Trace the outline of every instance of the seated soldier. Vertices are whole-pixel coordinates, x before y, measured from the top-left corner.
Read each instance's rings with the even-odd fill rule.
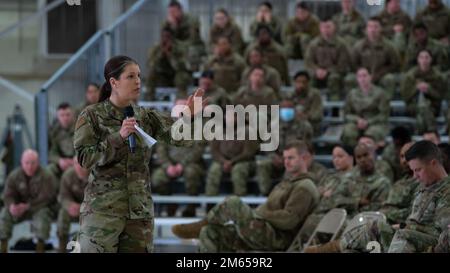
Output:
[[[224,36],[217,38],[217,42],[214,47],[214,52],[205,65],[205,69],[214,71],[214,82],[219,86],[225,89],[228,94],[234,94],[238,89],[240,85],[242,73],[245,68],[245,62],[242,57],[238,54],[233,52],[229,38],[230,37]]]
[[[307,48],[305,56],[305,64],[313,79],[313,86],[319,88],[328,88],[327,96],[328,100],[336,100],[343,99],[346,95],[342,92],[343,88],[343,78],[347,72],[351,70],[350,55],[344,41],[336,35],[335,23],[328,17],[320,21],[320,36],[313,39]]]
[[[448,46],[450,45],[449,33],[450,25],[450,9],[440,0],[428,0],[428,5],[421,10],[416,13],[415,22],[424,22],[428,29],[431,37],[438,40],[445,45]]]
[[[89,172],[78,163],[76,155],[74,158],[74,165],[63,173],[61,180],[61,185],[58,197],[58,201],[61,205],[58,215],[57,224],[57,233],[59,241],[59,253],[66,253],[66,246],[68,242],[71,222],[78,222],[81,204],[84,198],[84,189],[87,184]]]
[[[300,246],[302,247],[309,240],[320,221],[327,212],[334,208],[354,209],[354,202],[351,191],[348,187],[353,183],[349,183],[353,178],[353,148],[339,144],[334,147],[332,152],[333,160],[333,164],[335,168],[335,172],[327,175],[320,181],[318,189],[321,195],[321,199],[318,205],[312,214],[308,216],[299,233],[301,241]]]
[[[355,0],[341,0],[341,12],[333,16],[333,21],[335,22],[337,29],[337,35],[342,38],[345,42],[348,48],[351,48],[357,40],[363,38],[365,25],[366,25],[364,17],[355,8]]]
[[[347,96],[344,108],[344,114],[345,124],[341,138],[344,143],[351,146],[355,145],[357,140],[360,135],[368,135],[373,137],[377,143],[384,140],[386,134],[390,107],[384,91],[380,88],[372,84],[372,77],[366,68],[359,68],[357,74],[358,88],[352,89]]]
[[[385,37],[390,40],[395,47],[398,51],[400,53],[404,52],[406,45],[408,41],[408,37],[412,21],[408,14],[402,10],[400,4],[400,0],[387,0],[385,4],[385,8],[377,15],[380,19],[382,27],[382,32]]]
[[[314,136],[318,136],[321,134],[321,130],[320,126],[323,118],[323,105],[321,96],[320,91],[315,88],[309,86],[310,78],[309,74],[305,71],[300,71],[295,74],[294,79],[294,83],[295,89],[293,93],[289,93],[285,95],[286,99],[291,101],[295,104],[296,119],[301,120],[306,123],[306,122],[310,123],[310,124],[313,129]]]
[[[171,184],[177,179],[182,177],[184,180],[185,190],[188,195],[193,196],[197,196],[205,174],[204,169],[203,155],[205,148],[205,141],[194,141],[192,146],[188,147],[169,145],[162,142],[157,143],[156,150],[158,158],[159,167],[152,172],[151,181],[154,194],[155,193],[163,195],[172,195],[172,189]],[[182,214],[183,217],[195,217],[196,213],[196,204],[188,204]],[[179,204],[168,204],[167,209],[167,216],[175,216]],[[176,101],[175,105],[185,105],[186,101],[180,99]],[[178,113],[173,113],[177,116],[178,116]]]
[[[369,147],[371,151],[374,155],[376,160],[375,166],[376,172],[378,172],[382,174],[388,178],[392,182],[394,182],[394,173],[392,168],[388,162],[382,158],[381,159],[378,155],[378,149],[379,145],[376,144],[374,138],[370,136],[368,136],[364,135],[359,138],[358,143],[362,143]],[[358,168],[359,167],[354,168],[357,170]]]
[[[247,181],[251,174],[253,168],[255,157],[259,149],[258,140],[249,140],[247,137],[246,140],[239,140],[237,136],[241,130],[245,130],[246,136],[249,135],[251,129],[247,128],[241,128],[237,126],[239,122],[235,116],[233,111],[227,111],[225,117],[225,122],[227,127],[235,126],[234,135],[233,140],[213,140],[209,143],[213,161],[207,173],[205,194],[209,196],[214,196],[219,194],[220,186],[222,179],[222,174],[227,173],[231,174],[231,180],[233,187],[233,194],[235,195],[242,196],[247,194]]]
[[[412,138],[410,130],[402,126],[397,126],[391,130],[392,142],[387,145],[383,150],[381,158],[389,164],[394,174],[393,182],[403,177],[403,169],[400,163],[400,150],[406,143],[411,142]]]
[[[416,127],[419,134],[429,130],[436,130],[436,117],[440,114],[442,99],[446,96],[444,76],[439,72],[437,68],[431,66],[433,58],[430,51],[425,49],[420,51],[417,57],[418,66],[412,68],[405,75],[401,84],[400,92],[407,106],[407,111],[410,116],[416,117]]]
[[[438,68],[442,72],[447,71],[450,67],[449,59],[447,51],[445,45],[439,41],[429,37],[428,30],[427,26],[422,22],[416,22],[413,26],[410,41],[406,50],[404,63],[403,68],[404,71],[408,71],[412,68],[417,65],[417,57],[420,51],[426,49],[430,52],[433,57],[432,64],[433,66]]]
[[[266,85],[264,80],[265,76],[264,71],[262,67],[253,67],[249,73],[249,79],[247,85],[241,86],[234,96],[232,98],[233,103],[236,105],[243,105],[244,107],[249,105],[253,105],[257,107],[261,105],[270,105],[277,104],[278,100],[277,96],[272,88]]]
[[[50,147],[49,150],[49,164],[48,169],[57,179],[56,189],[58,192],[59,186],[59,180],[64,171],[73,166],[73,159],[75,152],[73,144],[74,128],[75,121],[73,111],[71,107],[68,103],[61,103],[57,109],[57,118],[58,122],[56,126],[50,131],[49,136]]]
[[[176,87],[179,92],[184,92],[188,86],[192,81],[192,78],[189,71],[185,52],[180,44],[175,40],[173,31],[169,28],[163,28],[161,31],[161,36],[159,44],[156,45],[150,49],[147,64],[149,71],[147,82],[148,91],[145,95],[145,100],[155,100],[155,87]]]
[[[398,52],[388,40],[384,38],[381,32],[381,24],[380,19],[376,17],[373,17],[368,20],[366,27],[366,38],[358,41],[350,50],[352,56],[353,68],[356,69],[363,67],[367,68],[372,77],[373,82],[384,88],[384,93],[388,100],[391,100],[394,96],[396,88],[397,82],[395,74],[399,72],[400,66],[400,58]],[[347,75],[345,80],[347,89],[350,89],[356,85],[355,74],[351,73]]]
[[[289,75],[287,58],[284,50],[281,45],[276,42],[273,38],[273,33],[271,32],[271,28],[263,24],[258,26],[256,30],[257,39],[249,45],[246,50],[244,56],[247,60],[251,51],[255,48],[262,52],[266,64],[272,67],[277,70],[281,77],[282,83],[285,85],[290,85],[290,80]]]
[[[270,27],[271,32],[273,35],[274,40],[278,43],[282,44],[282,21],[278,17],[273,14],[273,8],[271,3],[267,1],[261,3],[258,7],[257,13],[255,19],[251,22],[249,32],[253,39],[257,39],[258,37],[257,33],[257,29],[259,25],[264,24]]]
[[[296,141],[287,145],[283,152],[284,163],[286,171],[284,178],[270,193],[266,202],[255,209],[252,209],[237,197],[231,197],[226,199],[221,203],[212,208],[204,220],[190,224],[176,225],[172,227],[173,233],[181,238],[200,238],[200,252],[235,252],[241,250],[253,250],[282,251],[288,248],[306,218],[315,208],[319,200],[319,193],[307,171],[307,167],[302,158],[302,154],[308,151]]]
[[[392,226],[382,221],[370,221],[343,234],[340,240],[330,242],[321,246],[315,246],[307,248],[305,252],[313,253],[322,252],[367,252],[368,243],[372,241],[377,241],[380,245],[382,252],[397,253],[404,253],[425,252],[437,245],[439,237],[442,233],[448,229],[450,214],[450,180],[441,162],[440,152],[437,146],[428,141],[419,141],[409,148],[405,155],[409,167],[421,184],[418,189],[411,205],[411,211],[405,222]]]
[[[211,70],[206,70],[202,72],[199,81],[199,88],[202,88],[204,91],[204,95],[207,99],[207,103],[210,105],[218,105],[221,109],[225,111],[227,105],[231,105],[231,100],[229,96],[225,90],[221,87],[215,84],[214,81],[215,73]],[[206,112],[206,109],[202,110]]]
[[[273,89],[277,96],[280,97],[281,79],[280,75],[278,71],[272,67],[266,64],[265,63],[262,52],[258,48],[253,48],[248,55],[247,62],[248,66],[245,69],[242,75],[241,80],[241,85],[246,85],[249,80],[249,74],[253,67],[262,67],[264,71],[264,76],[265,84]]]
[[[167,20],[162,24],[162,29],[168,29],[172,30],[175,39],[181,46],[185,52],[189,65],[188,69],[191,71],[198,71],[202,62],[204,57],[206,57],[206,50],[205,45],[200,36],[200,23],[197,17],[191,15],[184,12],[181,4],[175,0],[171,0],[168,5]]]
[[[349,193],[342,192],[343,196],[350,194],[353,201],[353,203],[349,201],[347,207],[347,213],[351,218],[358,213],[366,211],[374,211],[378,210],[386,199],[391,186],[391,181],[383,174],[376,171],[375,164],[376,160],[375,155],[370,147],[361,143],[356,146],[354,150],[354,156],[358,167],[353,169],[353,175],[349,185],[345,188],[349,190]]]
[[[310,8],[307,4],[303,2],[296,3],[295,17],[290,19],[285,26],[283,34],[283,38],[288,57],[294,59],[303,59],[307,48],[309,44],[313,39],[319,35],[319,20],[316,15],[311,12]]]
[[[49,238],[52,219],[52,213],[48,206],[56,199],[55,184],[56,186],[55,178],[50,172],[39,166],[39,161],[37,152],[33,150],[25,150],[22,155],[21,160],[21,166],[12,171],[7,177],[3,194],[4,206],[0,213],[0,252],[5,253],[8,251],[8,240],[11,238],[14,225],[25,220],[31,220],[31,230],[37,241],[36,248],[36,252],[45,252],[45,241]]]
[[[209,32],[209,44],[212,50],[213,45],[217,43],[219,38],[223,36],[228,37],[231,43],[233,51],[238,54],[243,54],[243,50],[245,50],[245,43],[243,40],[240,27],[236,24],[230,16],[227,10],[220,8],[215,12],[214,17],[214,21],[212,26]]]
[[[419,185],[419,183],[413,175],[412,170],[408,166],[408,164],[405,158],[405,155],[408,150],[415,142],[409,142],[402,146],[400,152],[400,164],[402,171],[402,178],[394,182],[386,200],[383,204],[380,210],[386,217],[389,224],[399,224],[405,221],[408,216],[410,212],[410,206],[413,200],[416,190]]]
[[[274,180],[278,180],[284,174],[284,168],[282,158],[282,152],[286,144],[294,140],[302,140],[309,142],[313,136],[313,128],[307,120],[301,119],[295,112],[297,111],[292,100],[285,100],[280,103],[279,143],[278,149],[274,152],[266,153],[266,157],[258,160],[256,170],[259,186],[260,194],[265,195],[269,194]]]

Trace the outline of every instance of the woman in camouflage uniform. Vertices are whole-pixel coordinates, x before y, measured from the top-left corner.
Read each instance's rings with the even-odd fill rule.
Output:
[[[171,126],[172,120],[152,110],[142,108],[135,104],[139,97],[141,84],[139,67],[135,60],[125,56],[115,56],[106,63],[104,71],[105,82],[101,89],[101,97],[99,102],[84,109],[77,120],[74,139],[74,144],[78,160],[82,166],[90,170],[89,178],[80,212],[80,228],[79,241],[82,252],[151,252],[153,247],[153,204],[151,196],[148,167],[150,156],[150,149],[141,137],[136,134],[136,148],[134,153],[130,152],[127,139],[129,135],[136,132],[134,125],[138,124],[144,131],[158,140],[169,144],[186,145],[187,141],[174,141],[171,134]],[[124,108],[131,105],[134,111],[134,118],[125,118]],[[193,110],[193,95],[187,101],[190,111],[185,117],[189,119]],[[197,90],[194,96],[203,96],[203,90]]]

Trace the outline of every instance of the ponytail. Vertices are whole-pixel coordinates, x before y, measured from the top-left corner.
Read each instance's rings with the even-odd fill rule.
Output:
[[[105,81],[100,90],[100,95],[99,102],[102,102],[106,100],[110,97],[111,93],[112,90],[111,85],[109,81]]]

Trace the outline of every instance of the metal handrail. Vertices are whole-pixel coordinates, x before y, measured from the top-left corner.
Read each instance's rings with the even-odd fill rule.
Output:
[[[0,85],[5,87],[6,89],[11,91],[12,92],[29,101],[33,101],[34,100],[34,96],[27,91],[21,88],[15,84],[7,80],[0,76]]]
[[[65,64],[54,73],[50,79],[45,82],[41,88],[41,91],[44,92],[50,88],[66,71],[72,67],[85,52],[91,48],[91,46],[95,44],[98,40],[102,38],[105,32],[104,30],[99,30],[74,54],[71,57]]]
[[[12,32],[21,27],[32,20],[33,20],[42,16],[57,7],[66,2],[65,0],[58,0],[49,4],[40,10],[26,18],[12,25],[1,31],[0,32],[0,39],[4,36],[5,36]]]
[[[125,22],[125,20],[138,11],[148,0],[140,0],[140,1],[136,3],[123,14],[117,18],[113,24],[109,27],[106,30],[107,35],[108,34]]]

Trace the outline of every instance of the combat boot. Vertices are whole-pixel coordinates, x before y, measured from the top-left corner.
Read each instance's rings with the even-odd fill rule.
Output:
[[[208,223],[206,219],[203,219],[203,220],[189,224],[179,224],[172,226],[172,233],[178,237],[184,239],[191,239],[198,238],[199,236],[200,231],[202,227],[207,225],[207,223]]]
[[[305,248],[304,253],[341,253],[340,245],[340,241],[339,240],[335,240],[324,244],[315,246],[312,246]]]
[[[195,217],[196,215],[196,205],[194,204],[188,204],[186,208],[184,209],[182,213],[182,217]]]
[[[59,245],[58,252],[61,253],[66,253],[66,248],[68,241],[68,237],[66,236],[60,236],[59,239]]]
[[[36,245],[36,250],[35,248],[36,253],[44,253],[45,251],[45,242],[43,240],[39,239]]]
[[[8,240],[1,240],[0,243],[0,253],[7,253],[8,251]]]

